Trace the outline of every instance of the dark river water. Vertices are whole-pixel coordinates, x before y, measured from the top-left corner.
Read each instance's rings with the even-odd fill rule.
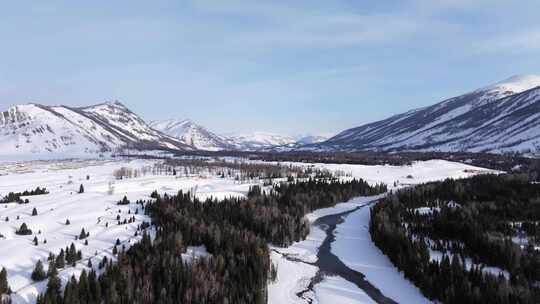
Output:
[[[316,220],[312,225],[320,228],[325,231],[326,235],[325,239],[320,247],[317,256],[319,260],[311,265],[317,266],[319,270],[306,289],[298,293],[297,296],[306,299],[310,304],[312,300],[304,296],[308,292],[313,291],[314,286],[320,282],[326,276],[339,276],[354,284],[364,291],[368,296],[376,302],[384,304],[389,303],[398,303],[393,300],[383,295],[379,289],[378,289],[365,279],[365,275],[348,267],[335,255],[331,251],[331,245],[335,240],[334,231],[337,225],[343,222],[346,217],[350,214],[357,211],[362,208],[368,208],[374,201],[366,205],[358,207],[352,210],[322,217]],[[362,248],[357,249],[362,251]]]

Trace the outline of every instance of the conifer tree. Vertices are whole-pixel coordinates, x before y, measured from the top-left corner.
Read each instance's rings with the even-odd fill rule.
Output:
[[[56,259],[53,254],[53,258],[50,260],[49,261],[49,266],[47,272],[47,277],[51,277],[55,271],[56,273],[57,271]]]
[[[53,269],[50,274],[45,295],[46,298],[44,303],[59,304],[63,303],[62,299],[61,294],[61,286],[62,286],[60,278],[58,276],[58,272],[54,266]]]
[[[56,268],[60,269],[65,267],[65,256],[64,249],[61,249],[60,252],[56,258],[55,263],[55,268]]]
[[[10,290],[7,279],[7,271],[5,268],[2,268],[1,272],[0,270],[0,295],[5,294],[9,294],[10,292]]]
[[[81,240],[82,240],[86,238],[87,236],[87,234],[84,228],[83,227],[80,233],[79,238]]]
[[[16,234],[21,235],[30,235],[32,234],[32,230],[28,228],[27,224],[26,223],[22,223],[20,227],[16,232]]]
[[[38,260],[33,271],[31,275],[32,280],[37,282],[45,280],[47,277],[47,275],[44,270],[43,264],[41,260]]]

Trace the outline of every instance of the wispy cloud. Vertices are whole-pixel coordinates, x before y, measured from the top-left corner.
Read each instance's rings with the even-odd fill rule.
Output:
[[[368,45],[379,45],[384,43],[402,41],[409,39],[418,35],[439,35],[444,32],[456,30],[452,25],[446,22],[418,12],[411,6],[405,11],[393,10],[372,13],[348,12],[343,10],[335,11],[327,11],[303,6],[295,7],[296,2],[282,3],[274,2],[272,5],[241,1],[228,2],[224,4],[215,1],[195,0],[194,7],[207,13],[229,16],[248,16],[263,21],[254,27],[234,28],[231,35],[227,37],[227,43],[235,43],[258,47],[291,48],[335,48]],[[228,32],[225,27],[223,31]]]
[[[478,52],[505,52],[518,53],[536,51],[540,51],[540,27],[531,29],[497,35],[480,42],[476,45]]]

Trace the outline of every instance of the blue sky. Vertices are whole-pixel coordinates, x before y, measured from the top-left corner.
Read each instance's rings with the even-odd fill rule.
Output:
[[[118,99],[145,119],[190,118],[219,133],[265,131],[289,134],[312,133],[333,133],[441,100],[519,74],[540,74],[540,1],[486,0],[317,1],[213,1],[207,0],[175,1],[20,1],[4,2],[0,15],[0,110],[17,103],[37,102],[45,104],[86,105]]]

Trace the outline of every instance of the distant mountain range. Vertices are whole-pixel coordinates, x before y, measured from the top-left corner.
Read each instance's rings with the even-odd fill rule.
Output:
[[[528,155],[538,155],[540,151],[540,76],[532,75],[515,76],[492,85],[449,99],[428,107],[417,109],[382,120],[346,130],[321,143],[301,146],[299,150],[320,151],[428,151],[455,152],[459,151],[501,153],[518,153]]]
[[[153,121],[149,124],[157,130],[175,138],[179,140],[184,144],[193,146],[197,149],[210,151],[231,150],[254,151],[264,151],[290,149],[307,144],[317,143],[328,139],[327,137],[306,135],[307,136],[287,136],[265,132],[256,132],[240,134],[235,134],[219,135],[210,131],[188,119],[170,119],[161,121]]]
[[[48,106],[37,104],[16,105],[0,113],[0,159],[22,159],[29,155],[33,158],[49,158],[94,156],[100,154],[120,152],[126,149],[188,151],[192,150],[297,151],[351,152],[356,151],[419,151],[516,153],[534,156],[540,155],[540,76],[528,75],[513,77],[489,86],[443,101],[432,106],[417,109],[382,120],[346,130],[329,139],[321,136],[286,136],[261,132],[236,135],[219,135],[189,120],[170,120],[146,122],[119,102],[109,102],[86,107]]]
[[[103,103],[87,107],[47,106],[34,103],[14,106],[0,113],[0,159],[32,159],[90,157],[133,150],[154,150],[177,151],[205,150],[209,151],[232,150],[257,151],[296,147],[309,142],[314,142],[320,137],[291,137],[268,133],[256,132],[249,134],[222,136],[211,132],[205,128],[189,120],[170,120],[146,122],[122,104],[116,101]]]

